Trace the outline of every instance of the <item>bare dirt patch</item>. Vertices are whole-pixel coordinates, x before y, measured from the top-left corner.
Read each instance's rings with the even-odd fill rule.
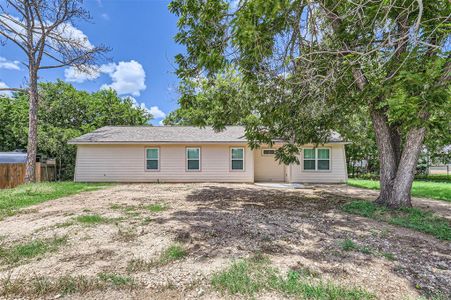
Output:
[[[373,192],[341,186],[324,186],[298,190],[269,189],[245,184],[129,184],[115,186],[105,190],[88,192],[47,202],[33,207],[27,214],[18,214],[0,222],[1,243],[7,247],[35,239],[44,239],[56,236],[67,236],[67,242],[56,251],[26,261],[18,265],[0,265],[0,277],[12,279],[38,277],[54,279],[69,275],[93,278],[103,273],[131,277],[136,284],[132,289],[109,288],[103,291],[88,290],[82,295],[76,293],[65,296],[71,298],[100,298],[104,299],[121,298],[194,298],[215,299],[223,296],[211,289],[210,280],[212,274],[227,267],[235,260],[261,253],[267,256],[273,265],[281,270],[306,270],[340,285],[362,287],[382,299],[416,298],[422,293],[440,293],[446,297],[451,295],[451,247],[449,243],[421,233],[341,212],[337,207],[357,197],[371,198]],[[182,245],[187,255],[164,264],[148,264],[152,267],[129,269],[130,261],[137,260],[144,262],[158,261],[173,243]],[[98,215],[109,221],[90,224],[77,222],[77,216]],[[352,240],[360,250],[343,250],[344,240]],[[448,206],[439,212],[447,218],[450,204],[435,201],[429,204],[439,203]],[[282,294],[260,295],[269,299],[284,298]],[[159,205],[165,209],[148,209]]]

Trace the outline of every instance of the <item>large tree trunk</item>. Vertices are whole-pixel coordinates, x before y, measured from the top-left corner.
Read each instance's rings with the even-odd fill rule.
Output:
[[[393,208],[406,207],[411,207],[411,189],[414,178],[416,167],[421,150],[426,131],[425,128],[414,128],[409,131],[406,140],[399,165],[390,200],[388,206]]]
[[[397,129],[388,125],[388,121],[384,113],[379,110],[372,110],[371,115],[375,132],[380,162],[380,193],[375,202],[392,208],[411,207],[411,189],[415,173],[416,166],[423,142],[425,134],[425,128],[414,128],[409,131],[401,153],[401,139]]]
[[[38,103],[37,70],[30,65],[30,71],[29,100],[29,127],[28,136],[27,153],[26,170],[25,179],[25,183],[35,182],[36,180],[35,172],[36,166],[37,144],[37,123]]]
[[[380,168],[380,193],[376,201],[376,203],[385,205],[389,203],[391,196],[396,176],[398,164],[396,157],[394,146],[393,147],[392,131],[388,125],[386,117],[382,111],[378,110],[371,111],[371,115],[376,136],[376,140],[379,154]]]

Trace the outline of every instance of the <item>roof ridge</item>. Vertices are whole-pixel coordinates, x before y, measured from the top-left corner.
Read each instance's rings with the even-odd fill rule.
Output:
[[[196,128],[200,129],[209,128],[213,128],[213,126],[209,125],[201,127],[202,126],[186,125],[166,125],[162,126],[144,125],[108,125],[98,128],[99,129],[107,127],[113,128],[117,128],[121,127],[128,128],[136,127],[136,128],[140,127],[149,128],[178,128],[182,127],[191,128]],[[236,127],[240,127],[244,128],[244,126],[242,125],[226,125],[225,128]]]

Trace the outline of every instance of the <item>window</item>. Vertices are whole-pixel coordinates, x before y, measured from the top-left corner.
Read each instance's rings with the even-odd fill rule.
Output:
[[[146,169],[149,170],[159,170],[159,148],[146,148]]]
[[[199,171],[200,169],[200,148],[186,148],[187,167],[187,171],[188,170],[194,171],[192,170]]]
[[[231,148],[231,169],[234,170],[244,170],[244,148]]]
[[[313,149],[304,149],[303,166],[303,170],[319,171],[330,170],[330,149],[326,148],[317,148]]]
[[[304,149],[304,170],[314,170],[316,169],[315,164],[316,155],[315,154],[315,149]]]
[[[262,155],[265,156],[273,156],[275,153],[275,149],[263,149],[262,151]]]

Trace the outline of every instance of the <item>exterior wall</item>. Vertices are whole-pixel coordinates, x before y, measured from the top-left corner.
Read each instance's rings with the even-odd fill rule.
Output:
[[[286,169],[284,164],[279,164],[275,159],[274,155],[269,156],[262,154],[263,149],[269,149],[269,147],[262,146],[261,148],[254,150],[255,181],[266,182],[285,182],[285,173]],[[270,149],[277,149],[279,146],[275,146]]]
[[[300,165],[294,164],[289,167],[289,182],[312,183],[345,183],[348,177],[346,164],[345,145],[343,144],[327,144],[319,147],[324,148],[330,148],[331,152],[330,170],[326,171],[317,171],[303,170],[303,150],[301,153],[300,158],[299,156]],[[304,145],[307,147],[311,147],[313,145]]]
[[[253,151],[246,146],[241,145],[223,144],[179,145],[168,144],[160,145],[100,145],[78,145],[77,152],[75,175],[75,181],[84,182],[197,182],[254,182],[254,166]],[[186,156],[185,151],[186,147],[201,147],[201,171],[186,171]],[[245,147],[244,171],[231,171],[230,162],[230,150],[232,146]],[[158,171],[150,171],[145,169],[145,151],[146,147],[158,147],[160,151],[160,167]]]

